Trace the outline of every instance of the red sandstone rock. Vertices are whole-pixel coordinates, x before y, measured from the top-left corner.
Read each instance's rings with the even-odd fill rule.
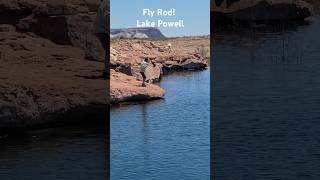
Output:
[[[117,103],[127,101],[138,101],[145,100],[158,99],[163,97],[165,92],[163,89],[156,85],[150,84],[148,83],[145,88],[141,86],[141,81],[136,81],[138,80],[134,77],[130,76],[111,70],[110,87],[110,102],[113,103]]]
[[[81,49],[70,46],[64,46],[55,44],[50,41],[31,34],[17,33],[11,25],[0,25],[0,29],[6,29],[6,31],[0,33],[0,125],[0,129],[8,128],[27,127],[61,120],[61,116],[80,108],[86,109],[80,113],[84,117],[86,116],[85,111],[95,111],[95,114],[100,114],[101,117],[105,115],[108,103],[108,94],[107,81],[102,80],[101,75],[103,67],[103,63],[85,60],[84,53]]]

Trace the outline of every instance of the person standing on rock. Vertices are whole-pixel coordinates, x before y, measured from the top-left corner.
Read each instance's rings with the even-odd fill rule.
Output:
[[[150,64],[150,60],[147,58],[143,58],[145,59],[141,62],[140,67],[140,74],[141,74],[143,79],[142,82],[142,86],[145,87],[146,85],[145,86],[146,77],[145,72],[148,65]],[[156,66],[154,62],[151,62],[155,68],[155,66]]]
[[[108,49],[108,44],[110,40],[109,31],[109,1],[107,0],[101,0],[101,3],[97,13],[95,24],[95,34],[98,39],[100,42],[104,50],[104,57],[105,67],[103,73],[103,78],[105,79],[109,79],[110,77],[109,66]]]
[[[167,47],[170,52],[172,51],[172,44],[170,43],[168,43]]]

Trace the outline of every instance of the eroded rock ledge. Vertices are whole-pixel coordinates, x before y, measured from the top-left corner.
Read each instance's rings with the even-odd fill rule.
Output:
[[[107,81],[102,80],[101,75],[103,67],[103,63],[85,60],[85,54],[81,49],[70,46],[58,45],[46,39],[40,37],[32,33],[21,33],[16,31],[14,26],[1,24],[0,27],[0,129],[13,128],[17,127],[21,128],[28,127],[39,124],[49,123],[60,119],[54,118],[67,113],[76,109],[84,108],[94,110],[90,107],[95,107],[97,113],[104,117],[108,104],[108,88]],[[82,111],[81,114],[90,118],[89,112],[87,114]]]
[[[110,98],[111,103],[117,103],[125,101],[132,101],[143,100],[158,99],[164,96],[165,90],[156,85],[151,84],[160,81],[161,77],[165,74],[176,71],[199,70],[203,70],[208,66],[209,56],[209,36],[204,36],[202,37],[190,37],[155,40],[149,40],[125,39],[115,40],[111,42],[110,54],[111,74]],[[146,73],[148,83],[146,87],[141,87],[141,82],[142,78],[139,72],[139,64],[141,63],[142,59],[146,57],[152,59],[156,66],[148,66],[145,73]],[[168,45],[170,43],[172,45],[170,49]]]
[[[131,39],[115,40],[111,42],[110,57],[111,68],[118,72],[123,73],[127,75],[136,77],[140,81],[142,78],[139,72],[139,65],[144,57],[150,58],[155,62],[156,66],[149,66],[146,70],[147,80],[150,82],[157,82],[161,79],[162,75],[177,71],[200,70],[207,68],[210,55],[210,41],[209,36],[204,36],[200,37],[193,37],[171,38],[156,40],[143,40]],[[171,49],[168,48],[168,44],[172,44]]]
[[[126,75],[122,73],[116,72],[113,70],[111,70],[110,92],[110,103],[117,103],[129,101],[139,101],[148,100],[159,99],[163,97],[165,92],[163,89],[156,85],[151,84],[147,84],[145,88],[141,86],[141,82],[137,81],[135,77]]]

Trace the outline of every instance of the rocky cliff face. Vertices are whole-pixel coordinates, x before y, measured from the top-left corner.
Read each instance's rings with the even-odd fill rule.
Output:
[[[165,38],[165,37],[158,28],[130,28],[126,29],[111,29],[110,31],[110,35],[111,39],[115,39],[126,38],[126,39],[133,38],[139,39],[150,38]]]
[[[71,121],[83,119],[87,121],[96,117],[100,121],[107,117],[108,99],[109,90],[107,81],[103,81],[101,77],[103,62],[89,61],[85,57],[102,61],[102,56],[100,44],[92,34],[93,20],[100,2],[99,0],[72,0],[68,1],[60,0],[0,0],[0,135],[3,129],[18,128],[24,128],[64,120]]]
[[[83,49],[87,58],[103,61],[103,51],[93,33],[93,25],[97,10],[100,4],[100,0],[73,0],[69,1],[61,0],[0,0],[0,23],[14,25],[20,32],[32,32],[39,36],[50,40],[58,44],[65,45],[71,45]]]
[[[75,110],[84,117],[90,117],[93,113],[102,117],[106,115],[108,100],[108,93],[107,82],[102,80],[100,76],[102,72],[103,63],[89,61],[85,60],[84,52],[79,48],[56,44],[49,40],[40,37],[31,33],[21,33],[16,31],[14,26],[1,24],[0,27],[0,131],[9,128],[22,128],[40,124],[58,121],[64,116]],[[84,109],[87,111],[77,111],[77,109]],[[68,119],[74,121],[75,116]]]
[[[310,16],[314,13],[312,5],[302,0],[246,0],[212,0],[211,3],[211,14],[216,27],[225,23],[231,23],[244,22],[265,21],[302,20]]]

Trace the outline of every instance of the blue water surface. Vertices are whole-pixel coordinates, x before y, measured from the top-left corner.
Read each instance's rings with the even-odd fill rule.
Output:
[[[248,29],[244,31],[219,33],[214,35],[215,42],[212,52],[212,62],[214,78],[212,109],[213,109],[213,129],[212,143],[215,147],[213,169],[213,176],[219,180],[231,179],[242,180],[252,179],[257,180],[263,179],[292,180],[320,179],[320,39],[320,18],[317,16],[307,19],[307,23],[296,26],[279,27],[275,26],[268,30],[265,26],[260,29]]]
[[[209,179],[210,170],[210,85],[210,70],[204,70],[206,71],[177,73],[172,75],[165,76],[159,85],[167,91],[164,99],[151,102],[140,103],[136,103],[129,105],[122,105],[111,109],[111,168],[111,180],[118,180],[204,180]]]

